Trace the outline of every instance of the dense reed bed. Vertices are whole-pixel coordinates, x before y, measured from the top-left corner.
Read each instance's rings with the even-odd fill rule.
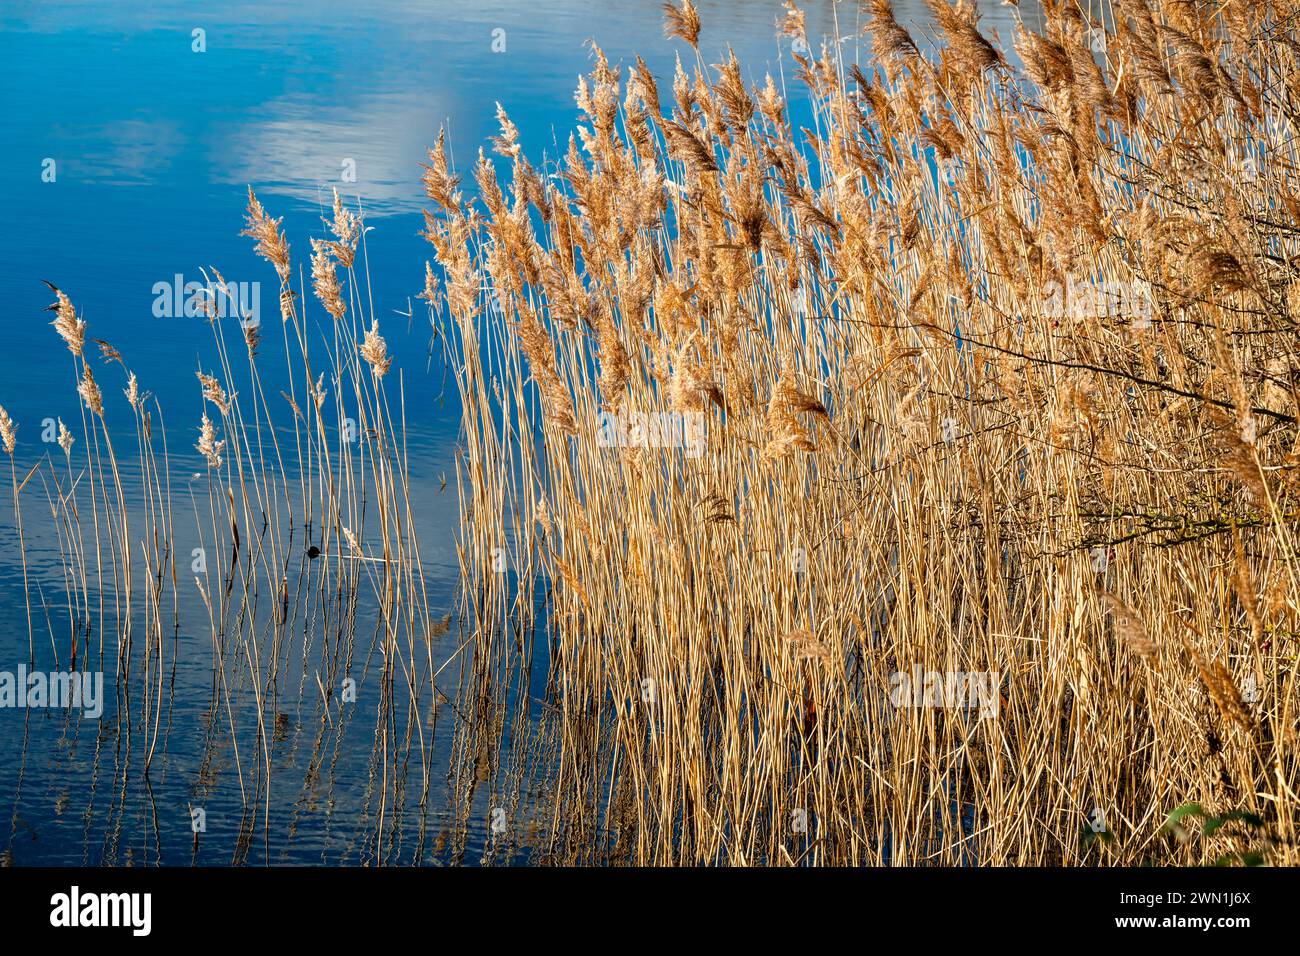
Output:
[[[848,42],[811,49],[795,6],[780,26],[792,71],[752,83],[735,58],[708,65],[696,46],[709,27],[686,0],[666,8],[668,35],[683,44],[676,76],[660,82],[641,61],[617,69],[600,53],[576,92],[581,122],[559,163],[532,165],[504,108],[496,149],[511,171],[506,185],[481,155],[468,201],[440,140],[426,169],[428,237],[436,249],[425,292],[454,364],[465,415],[461,477],[464,614],[472,652],[459,703],[475,740],[491,739],[540,646],[550,662],[537,739],[508,759],[554,761],[549,800],[535,819],[538,860],[668,864],[1167,864],[1297,862],[1296,344],[1300,305],[1295,127],[1300,101],[1295,3],[1117,1],[1094,18],[1070,1],[1045,0],[1041,31],[1016,30],[1013,55],[981,32],[972,5],[932,0],[934,42],[908,35],[885,0],[868,2],[870,56],[851,63]],[[899,674],[980,675],[990,692],[956,700],[930,684],[899,694]],[[809,125],[791,121],[794,99],[813,103]]]
[[[793,5],[779,27],[786,73],[755,79],[733,57],[711,65],[698,50],[707,26],[687,0],[665,8],[668,35],[682,53],[672,79],[602,55],[576,91],[581,120],[562,159],[532,164],[504,107],[495,152],[474,165],[471,199],[440,138],[426,167],[429,313],[459,391],[460,605],[448,614],[429,597],[402,382],[369,300],[361,213],[336,197],[307,265],[295,266],[284,230],[249,190],[247,234],[277,279],[281,334],[219,318],[237,305],[214,269],[207,302],[213,336],[189,408],[167,411],[114,345],[98,340],[61,284],[52,307],[82,419],[58,425],[56,452],[27,460],[12,418],[0,407],[31,663],[109,672],[117,689],[112,728],[95,731],[95,780],[116,819],[99,860],[118,862],[129,787],[164,766],[178,703],[178,660],[198,637],[212,658],[202,722],[207,754],[188,792],[197,807],[238,783],[230,862],[275,858],[274,842],[312,822],[339,836],[321,858],[346,862],[493,862],[800,865],[1297,863],[1297,376],[1300,305],[1296,3],[1122,1],[1095,12],[1048,0],[1037,28],[989,39],[970,4],[930,0],[935,36],[910,36],[884,0],[866,2],[867,34],[814,48]],[[49,524],[60,560],[58,594],[27,563],[32,529]],[[344,749],[367,746],[366,780],[337,780]],[[189,823],[153,810],[154,852]],[[358,816],[334,818],[335,788],[360,789]],[[268,351],[288,389],[263,386]],[[452,726],[441,752],[434,745],[444,707]],[[129,408],[131,432],[107,424]]]

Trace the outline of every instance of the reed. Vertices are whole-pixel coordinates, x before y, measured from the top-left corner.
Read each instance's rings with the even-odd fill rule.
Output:
[[[380,768],[379,808],[374,812],[375,856],[384,859],[393,822],[385,817],[396,767],[404,778],[413,760],[422,771],[422,792],[429,789],[431,743],[420,720],[432,686],[431,636],[439,626],[429,608],[413,513],[403,414],[395,415],[384,381],[394,368],[371,309],[363,309],[358,295],[362,217],[336,196],[326,227],[332,240],[314,240],[311,285],[295,284],[288,238],[250,190],[247,233],[280,279],[279,299],[290,391],[274,401],[266,395],[258,365],[262,328],[246,321],[219,270],[212,269],[204,308],[212,333],[211,368],[198,368],[193,449],[205,469],[178,483],[160,404],[112,345],[98,339],[100,367],[87,352],[88,325],[67,293],[55,286],[54,327],[74,359],[75,385],[84,410],[80,436],[59,421],[58,444],[66,461],[38,460],[21,482],[15,463],[16,424],[0,410],[0,441],[10,458],[16,523],[22,527],[20,494],[35,474],[44,485],[63,567],[70,667],[96,669],[115,658],[119,732],[143,734],[139,749],[145,780],[171,732],[179,640],[206,624],[213,656],[208,763],[231,754],[245,813],[233,861],[245,859],[257,829],[270,830],[274,743],[285,730],[280,702],[291,674],[304,684],[294,696],[309,703],[319,687],[317,759],[331,732],[341,736],[356,707],[344,707],[347,683],[366,682],[372,654],[379,658],[370,696],[378,702],[373,760]],[[135,422],[133,468],[124,472],[108,422],[114,404],[125,402]],[[307,291],[323,302],[329,326],[323,341],[308,334]],[[59,627],[43,595],[53,660],[60,661]],[[115,365],[124,385],[119,396],[107,383]],[[239,325],[221,321],[229,295]],[[125,788],[130,762],[115,768]],[[19,543],[26,578],[26,545],[20,530]],[[365,635],[361,608],[376,629]],[[203,801],[211,780],[195,793]]]
[[[27,600],[30,649],[89,669],[115,665],[121,759],[113,759],[107,860],[128,814],[120,794],[167,753],[182,636],[198,626],[213,660],[195,802],[213,795],[220,766],[233,765],[242,807],[229,860],[245,863],[286,812],[290,829],[335,794],[331,770],[352,741],[348,681],[365,682],[374,709],[361,809],[341,829],[347,861],[462,860],[479,839],[484,862],[593,863],[784,865],[1115,865],[1298,861],[1297,734],[1297,321],[1300,312],[1295,0],[1212,6],[1119,0],[1095,14],[1062,0],[1044,0],[1041,30],[1018,24],[1010,51],[984,35],[970,3],[930,0],[936,36],[913,37],[883,0],[868,0],[870,57],[854,63],[841,41],[813,50],[793,4],[778,26],[790,70],[754,83],[734,56],[707,65],[708,25],[685,0],[666,6],[666,38],[686,44],[670,84],[637,59],[624,74],[598,50],[576,93],[582,118],[563,157],[533,165],[505,108],[493,159],[479,154],[469,199],[440,136],[425,167],[428,312],[455,379],[463,421],[457,461],[459,601],[449,614],[431,606],[412,491],[404,379],[369,299],[364,214],[335,195],[305,265],[295,265],[287,232],[249,189],[246,234],[277,277],[281,342],[218,320],[225,281],[212,269],[211,334],[177,444],[169,444],[162,404],[112,344],[94,339],[69,294],[54,286],[54,329],[69,351],[82,420],[58,427],[59,452],[18,466],[17,425],[0,409]],[[61,596],[28,579],[21,495],[42,488],[60,558]],[[308,724],[296,796],[284,786],[278,747],[292,732],[291,710]],[[453,711],[446,811],[433,806],[441,709]],[[282,348],[287,391],[268,395],[260,352]],[[107,420],[130,408],[135,448]]]
[[[937,36],[914,39],[882,0],[868,2],[871,59],[852,63],[842,42],[808,52],[801,11],[790,5],[779,30],[794,44],[790,72],[749,85],[735,57],[709,67],[697,51],[709,28],[687,0],[667,7],[666,34],[690,46],[665,90],[640,59],[623,74],[600,53],[575,94],[582,118],[561,161],[532,166],[504,109],[496,144],[508,181],[482,153],[472,171],[478,199],[465,199],[441,137],[427,164],[430,314],[455,366],[464,415],[460,547],[475,669],[462,679],[463,759],[492,763],[503,698],[532,666],[525,650],[545,640],[549,694],[517,753],[556,767],[533,844],[537,860],[671,864],[1193,864],[1225,859],[1296,863],[1296,500],[1297,94],[1295,3],[1205,5],[1119,0],[1094,17],[1072,2],[1045,0],[1041,31],[1017,25],[1013,55],[982,33],[970,3],[930,0]],[[913,673],[988,676],[997,691],[979,710],[936,693],[898,694],[899,680]],[[1243,810],[1259,824],[1174,839],[1165,817],[1190,800],[1215,813]],[[654,427],[672,412],[701,427],[702,445]],[[811,102],[810,126],[791,120],[794,99]]]

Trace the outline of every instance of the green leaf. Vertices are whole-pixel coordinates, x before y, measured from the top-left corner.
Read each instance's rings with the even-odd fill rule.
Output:
[[[1234,810],[1218,818],[1209,818],[1205,821],[1202,833],[1207,836],[1212,835],[1228,823],[1236,820],[1240,820],[1255,828],[1264,827],[1264,821],[1258,816],[1245,810]]]
[[[1189,803],[1180,806],[1171,811],[1165,824],[1163,829],[1168,830],[1172,830],[1180,824],[1184,817],[1191,815],[1192,816],[1204,817],[1205,813],[1202,807],[1199,803]]]

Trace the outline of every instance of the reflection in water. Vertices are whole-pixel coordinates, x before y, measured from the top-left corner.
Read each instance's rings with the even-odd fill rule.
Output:
[[[641,52],[666,88],[683,45],[664,39],[658,2],[525,4],[510,0],[469,5],[386,1],[378,13],[327,0],[310,4],[223,3],[200,17],[185,4],[17,3],[0,14],[0,125],[11,148],[0,160],[0,197],[10,216],[0,274],[15,323],[0,361],[1,402],[19,424],[18,483],[37,464],[22,492],[24,559],[14,514],[6,509],[0,531],[0,671],[32,660],[42,668],[102,671],[106,702],[102,718],[46,708],[0,709],[0,791],[10,803],[3,859],[18,864],[603,862],[634,857],[635,804],[608,794],[611,754],[597,727],[560,727],[549,688],[545,607],[526,631],[478,647],[455,614],[461,566],[454,542],[459,405],[416,295],[423,284],[421,163],[443,124],[462,169],[495,132],[496,102],[507,107],[530,157],[561,155],[575,119],[573,83],[591,65],[590,39],[625,67]],[[384,447],[379,395],[311,297],[302,297],[299,327],[276,324],[278,280],[238,233],[246,184],[286,223],[296,285],[336,188],[367,210],[362,255],[369,276],[345,285],[353,337],[364,334],[357,315],[379,319],[395,366],[385,384],[392,417],[405,402],[404,445]],[[215,264],[230,279],[260,281],[264,336],[251,363],[236,327],[152,315],[153,286]],[[779,2],[701,2],[704,63],[733,47],[752,81],[770,72],[795,89],[787,40],[775,39]],[[42,276],[67,289],[98,337],[123,358],[87,344],[87,359],[106,394],[105,428],[78,401],[67,353],[52,337]],[[214,487],[196,446],[200,414],[221,414],[198,394],[196,367],[229,382],[251,431],[220,417],[228,457],[240,456],[261,487]],[[862,43],[858,4],[808,3],[809,38],[841,35],[846,53]],[[117,398],[130,368],[150,395],[150,421]],[[312,432],[308,370],[328,370],[320,433]],[[342,508],[357,544],[329,534],[326,508]],[[988,5],[984,28],[1009,36],[1011,8]],[[71,455],[57,445],[59,421],[76,433]],[[920,3],[899,4],[905,25],[924,16]]]
[[[23,142],[61,159],[65,178],[87,183],[181,186],[203,192],[212,184],[258,184],[266,196],[285,195],[314,205],[323,189],[340,182],[344,160],[355,160],[355,189],[374,211],[419,211],[419,166],[439,127],[447,123],[464,164],[494,131],[495,104],[500,101],[519,125],[529,155],[562,151],[575,116],[572,100],[574,80],[591,65],[589,42],[598,43],[612,62],[630,66],[640,53],[660,77],[668,77],[681,48],[664,40],[659,3],[641,0],[610,3],[552,2],[540,18],[534,5],[505,0],[466,4],[385,1],[381,14],[358,16],[352,4],[324,3],[247,4],[228,2],[202,17],[182,3],[107,5],[83,2],[29,4],[8,12],[1,42],[12,104],[30,104],[5,119],[9,142]],[[713,64],[733,48],[753,82],[768,72],[788,81],[793,77],[790,50],[775,38],[781,3],[701,2],[703,61]],[[859,3],[807,3],[809,41],[840,35],[844,51],[867,58]],[[983,24],[989,34],[1010,37],[1014,7],[985,2]],[[904,0],[896,5],[899,22],[913,27],[928,20],[923,2]],[[203,30],[205,53],[192,53],[192,31]]]

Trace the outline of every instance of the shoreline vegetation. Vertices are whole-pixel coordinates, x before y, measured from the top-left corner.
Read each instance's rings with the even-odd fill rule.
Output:
[[[169,734],[181,619],[199,607],[212,650],[210,737],[229,749],[245,814],[233,863],[270,836],[273,803],[307,784],[271,787],[284,701],[313,701],[316,729],[307,776],[328,771],[363,683],[375,708],[363,845],[375,861],[466,853],[471,830],[484,832],[483,862],[674,865],[1293,865],[1299,861],[1296,525],[1300,511],[1300,339],[1299,4],[1116,0],[1094,19],[1073,3],[1044,0],[1038,32],[1019,26],[1008,51],[984,35],[970,3],[928,0],[935,37],[922,42],[896,21],[888,0],[866,0],[870,60],[850,62],[837,42],[812,46],[799,8],[788,3],[778,29],[794,68],[753,82],[734,56],[712,65],[699,51],[708,26],[688,0],[664,6],[667,38],[681,47],[675,76],[655,77],[643,61],[612,66],[598,47],[575,95],[580,118],[563,158],[533,166],[503,105],[492,157],[458,173],[440,136],[425,168],[428,314],[460,395],[458,597],[450,611],[430,599],[421,555],[402,380],[369,301],[363,218],[338,197],[305,267],[250,187],[246,234],[277,275],[287,391],[263,388],[257,352],[273,321],[251,321],[215,269],[208,303],[215,359],[196,373],[201,416],[179,423],[55,285],[54,328],[70,352],[83,418],[58,427],[59,454],[17,462],[16,423],[0,410],[27,601],[28,663],[104,672],[130,703],[144,777]],[[24,532],[37,511],[52,524],[62,562],[62,594],[32,591]],[[166,429],[185,431],[208,468],[187,482],[175,474]],[[103,406],[126,400],[135,432],[110,434]],[[449,768],[434,757],[442,710],[452,722]],[[444,772],[452,795],[445,821],[429,795]],[[791,120],[795,95],[811,103],[810,126]]]
[[[558,786],[583,841],[608,833],[610,855],[640,863],[1026,865],[1296,861],[1296,336],[1298,311],[1295,4],[1116,3],[1093,23],[1072,3],[1044,2],[1042,32],[1016,31],[1020,69],[980,32],[973,7],[930,0],[939,46],[926,54],[882,0],[869,2],[872,63],[846,63],[831,43],[814,52],[793,5],[781,25],[796,75],[747,85],[735,58],[709,66],[698,53],[701,19],[687,0],[666,7],[667,33],[687,48],[670,83],[656,80],[640,60],[621,75],[601,54],[575,94],[582,121],[556,168],[533,168],[504,109],[496,151],[512,165],[504,186],[482,157],[473,171],[480,205],[465,202],[440,142],[428,163],[429,231],[447,286],[429,290],[447,309],[466,421],[464,542],[477,619],[549,605],[550,681],[562,722]],[[697,456],[645,436],[614,449],[597,440],[602,416],[667,412],[703,418],[706,446]],[[923,668],[936,676],[929,708],[891,702],[891,677]],[[999,680],[997,707],[974,707],[941,691],[971,673]],[[815,109],[811,129],[790,124],[785,83],[804,84]],[[497,550],[510,548],[517,581],[491,572]],[[480,627],[478,657],[510,637]],[[1237,817],[1195,829],[1202,806]]]

